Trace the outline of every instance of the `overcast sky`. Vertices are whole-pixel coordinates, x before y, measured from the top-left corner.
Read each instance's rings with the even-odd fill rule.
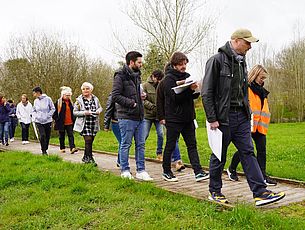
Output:
[[[26,35],[31,31],[43,31],[49,33],[57,33],[61,34],[69,41],[75,42],[87,50],[90,55],[103,58],[107,63],[112,64],[117,62],[118,58],[111,53],[113,44],[113,39],[112,35],[113,31],[120,31],[124,36],[128,37],[127,32],[137,34],[137,30],[131,23],[123,11],[124,6],[129,2],[121,0],[102,1],[98,0],[0,0],[0,51],[3,51],[12,35]],[[233,1],[225,0],[209,0],[210,6],[218,19],[218,23],[216,28],[216,32],[218,39],[217,46],[223,45],[229,38],[232,32],[237,28],[249,28],[255,36],[272,48],[277,50],[291,42],[294,37],[295,25],[299,22],[302,37],[305,35],[305,0],[254,0]],[[0,57],[4,56],[0,52]]]

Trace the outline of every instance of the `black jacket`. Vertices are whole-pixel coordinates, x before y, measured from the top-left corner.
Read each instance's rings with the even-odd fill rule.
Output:
[[[218,53],[210,58],[206,63],[205,76],[203,80],[201,93],[202,99],[208,122],[213,122],[217,121],[223,125],[229,125],[229,116],[230,106],[232,106],[232,99],[234,96],[234,103],[239,106],[242,107],[246,110],[249,120],[250,118],[250,112],[247,87],[248,87],[246,64],[244,60],[241,64],[236,60],[228,42],[223,47],[219,48]]]
[[[105,112],[104,119],[104,129],[109,129],[111,121],[118,121],[117,115],[116,106],[112,99],[112,94],[110,93],[107,100]]]
[[[66,110],[66,104],[63,100],[62,103],[62,107],[59,114],[58,113],[58,100],[57,100],[54,105],[55,107],[55,111],[52,117],[54,118],[55,124],[54,129],[57,130],[61,131],[64,130],[64,125]],[[74,124],[75,121],[75,118],[73,114],[73,105],[71,101],[69,101],[69,105],[71,113],[71,118]]]
[[[177,86],[176,81],[184,80],[191,75],[187,73],[183,73],[175,70],[172,66],[168,65],[165,70],[165,77],[159,84],[157,88],[157,116],[158,120],[163,120],[164,118],[166,122],[183,123],[192,122],[196,118],[194,107],[194,99],[198,98],[199,93],[194,93],[194,91],[189,88],[179,94],[175,94],[174,90],[171,89],[176,86]]]
[[[113,102],[117,103],[117,110],[118,118],[121,119],[139,120],[143,120],[144,115],[144,111],[143,104],[140,94],[141,75],[140,71],[138,72],[132,72],[127,65],[125,65],[115,73],[113,84],[112,95]],[[136,107],[133,106],[136,102]]]

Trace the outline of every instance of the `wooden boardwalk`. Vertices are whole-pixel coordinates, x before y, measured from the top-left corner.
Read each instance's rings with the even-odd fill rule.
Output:
[[[197,182],[196,183],[192,169],[187,168],[182,172],[175,172],[179,182],[167,182],[163,180],[161,176],[162,172],[162,167],[161,163],[152,161],[146,161],[146,170],[154,179],[153,183],[157,186],[161,188],[175,193],[179,193],[194,197],[203,200],[207,200],[208,194],[208,180]],[[225,173],[223,175],[223,187],[222,191],[232,205],[239,203],[251,203],[254,207],[254,202],[251,191],[249,189],[248,185],[244,176],[239,176],[240,180],[241,181],[235,182],[230,181]],[[275,208],[288,205],[292,203],[304,201],[305,199],[305,188],[304,183],[286,183],[283,181],[274,186],[268,188],[275,192],[282,191],[286,192],[286,197],[281,201],[262,207],[265,208]],[[111,171],[116,175],[120,175],[120,170],[116,166],[116,156],[111,154],[94,153],[94,157],[100,170],[105,171]],[[36,154],[41,154],[39,143],[33,142],[23,146],[20,141],[17,140],[8,146],[0,146],[0,149],[6,151],[6,150],[27,151]],[[80,151],[72,156],[67,150],[67,153],[59,153],[59,147],[57,146],[49,145],[49,151],[50,155],[59,155],[66,161],[77,163],[81,163],[81,159],[83,155],[83,151]],[[130,158],[131,173],[135,176],[135,160]]]

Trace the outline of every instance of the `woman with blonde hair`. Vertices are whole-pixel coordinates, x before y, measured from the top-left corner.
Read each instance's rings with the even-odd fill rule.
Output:
[[[269,93],[264,87],[264,82],[268,75],[267,70],[261,65],[255,65],[250,71],[248,75],[248,80],[249,86],[248,90],[249,94],[249,99],[250,107],[252,111],[252,127],[251,125],[252,139],[254,140],[257,152],[257,159],[261,170],[265,180],[265,183],[270,186],[272,185],[274,186],[278,183],[266,175],[266,136],[268,128],[270,121],[270,114],[267,97]],[[233,156],[231,164],[227,170],[228,175],[230,180],[234,181],[238,181],[238,177],[236,171],[237,166],[240,162],[238,150]]]
[[[74,107],[73,113],[76,119],[74,126],[74,130],[78,132],[83,136],[85,143],[85,148],[84,155],[82,159],[83,163],[93,163],[95,166],[96,164],[92,154],[92,147],[94,139],[97,133],[100,129],[99,114],[103,111],[98,98],[92,93],[93,89],[93,85],[88,82],[84,82],[81,87],[82,94],[77,98]]]
[[[21,96],[21,100],[17,105],[16,111],[16,115],[18,119],[21,126],[22,132],[22,144],[28,144],[29,142],[29,127],[31,123],[32,106],[33,105],[29,102],[28,97],[26,94],[22,94]]]
[[[63,86],[59,89],[61,89],[61,97],[56,101],[54,105],[55,107],[55,111],[53,115],[53,119],[55,120],[55,124],[54,129],[59,131],[60,151],[61,153],[65,153],[65,132],[67,132],[69,142],[70,152],[72,154],[73,154],[79,150],[75,147],[74,141],[73,128],[75,120],[75,118],[73,114],[73,104],[71,99],[72,93],[71,87]]]

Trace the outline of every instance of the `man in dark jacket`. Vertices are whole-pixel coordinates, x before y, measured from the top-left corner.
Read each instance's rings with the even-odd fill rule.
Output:
[[[163,172],[162,176],[164,180],[172,182],[179,181],[172,172],[171,169],[171,155],[175,148],[177,139],[181,133],[187,146],[188,155],[195,175],[196,181],[200,181],[208,178],[208,174],[203,171],[201,167],[197,149],[197,146],[195,132],[195,126],[194,122],[195,116],[194,104],[193,100],[199,97],[199,93],[194,93],[194,89],[198,88],[198,84],[196,83],[191,84],[189,88],[178,94],[176,94],[172,88],[177,86],[177,82],[184,82],[190,75],[185,72],[188,61],[186,55],[180,52],[175,52],[172,56],[170,62],[165,69],[165,77],[162,81],[163,92],[157,90],[157,97],[161,97],[164,96],[164,103],[163,107],[164,111],[164,119],[160,121],[165,124],[167,130],[166,135],[166,144],[163,159]]]
[[[113,83],[112,96],[114,102],[117,103],[117,113],[119,121],[119,126],[121,134],[120,159],[121,169],[121,177],[131,179],[133,178],[131,174],[128,160],[129,156],[129,152],[132,142],[133,136],[135,140],[135,149],[136,169],[137,171],[136,178],[141,180],[148,181],[152,180],[152,179],[145,170],[145,139],[143,131],[144,131],[144,111],[142,99],[144,99],[144,94],[140,93],[141,75],[140,69],[142,66],[142,55],[138,52],[132,51],[126,54],[126,64],[119,70],[115,74]]]
[[[143,83],[143,90],[146,94],[146,97],[144,101],[144,119],[145,125],[144,132],[145,140],[148,138],[149,134],[152,124],[154,124],[156,129],[157,135],[157,149],[156,152],[158,161],[162,161],[163,139],[163,131],[162,126],[157,119],[156,114],[157,109],[156,106],[156,89],[158,85],[158,84],[162,79],[164,77],[164,73],[160,70],[156,70],[148,77],[147,82]]]
[[[207,119],[210,124],[210,129],[214,130],[218,128],[223,133],[222,146],[222,152],[221,161],[213,154],[211,154],[210,161],[210,179],[209,190],[210,192],[209,199],[221,203],[227,203],[225,196],[221,193],[222,183],[221,177],[226,160],[226,155],[228,146],[232,140],[240,154],[240,159],[249,185],[254,197],[257,206],[263,205],[274,202],[284,197],[285,193],[274,193],[266,189],[263,176],[254,153],[253,145],[251,140],[250,113],[248,98],[247,72],[245,58],[246,53],[251,47],[251,43],[258,41],[248,29],[239,29],[232,34],[231,39],[223,47],[219,48],[218,53],[212,57],[207,61],[205,75],[202,85],[202,99]]]

